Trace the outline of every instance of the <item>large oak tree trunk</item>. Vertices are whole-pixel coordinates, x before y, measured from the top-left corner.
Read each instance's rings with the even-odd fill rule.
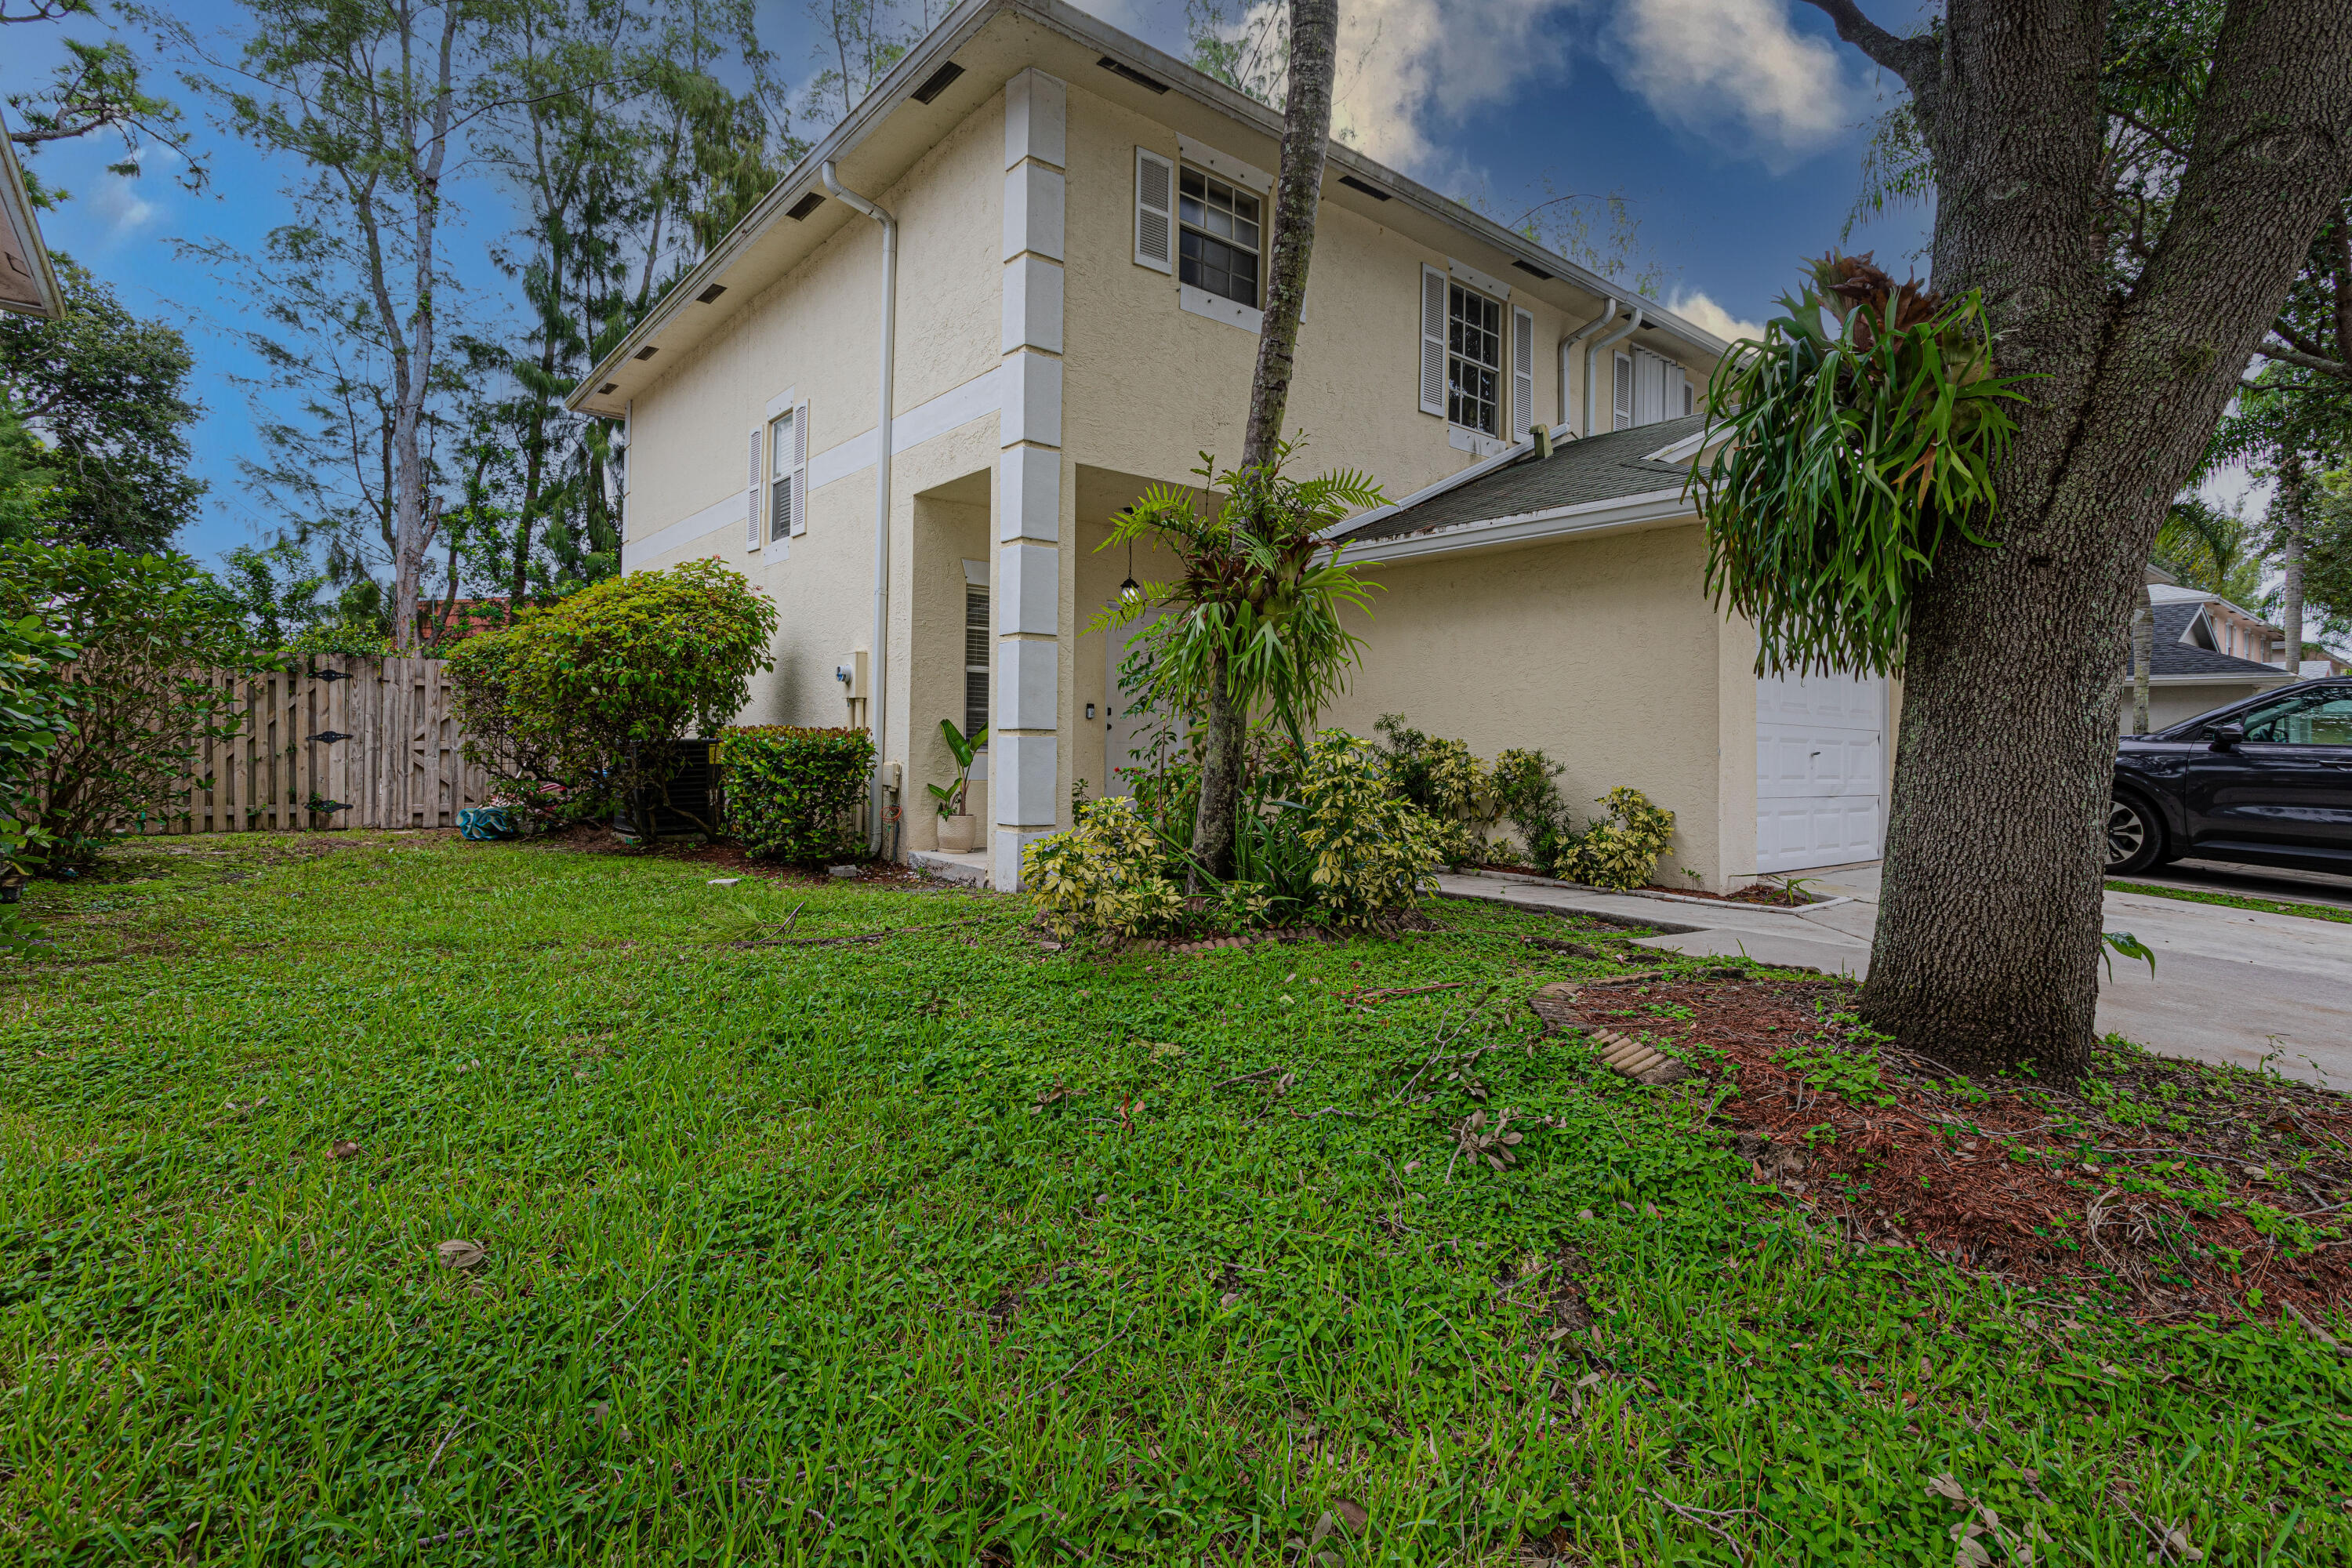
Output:
[[[1280,167],[1275,193],[1262,325],[1241,466],[1247,469],[1271,462],[1281,435],[1311,256],[1329,132],[1336,66],[1337,0],[1292,0],[1286,104]],[[1192,851],[1196,866],[1220,880],[1233,875],[1234,836],[1249,714],[1226,691],[1226,663],[1222,658],[1214,662],[1205,715],[1202,784],[1194,823]],[[1191,879],[1196,891],[1201,879],[1198,869]]]
[[[2352,178],[2352,7],[2335,0],[2233,0],[2223,20],[2189,157],[2168,224],[2127,286],[2116,283],[2097,208],[2105,137],[2099,90],[2105,6],[2082,0],[1951,0],[1941,34],[1899,40],[1866,19],[1853,0],[1817,0],[1845,37],[1906,79],[1936,165],[1934,282],[1948,292],[1982,288],[1997,330],[2000,371],[2034,376],[2014,449],[2001,468],[1996,548],[1948,544],[1914,599],[1876,944],[1862,1005],[1865,1018],[1927,1056],[1969,1072],[2030,1068],[2047,1079],[2071,1079],[2090,1062],[2097,988],[2104,837],[2129,619],[2150,545],[2310,244]]]

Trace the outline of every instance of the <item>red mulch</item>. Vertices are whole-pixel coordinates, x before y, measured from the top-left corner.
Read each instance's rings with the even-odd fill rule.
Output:
[[[1728,1090],[1716,1114],[1737,1129],[1755,1182],[1861,1243],[1918,1247],[2014,1284],[2063,1281],[2116,1291],[2118,1306],[2143,1319],[2275,1317],[2284,1307],[2352,1306],[2352,1100],[2297,1082],[2142,1054],[2102,1055],[2096,1074],[2070,1091],[2002,1080],[1973,1088],[1927,1059],[1853,1032],[1848,984],[1656,980],[1546,989],[1535,1008],[1554,1028],[1607,1027],[1678,1051],[1690,1066]],[[1850,1103],[1781,1059],[1793,1047],[1875,1064],[1893,1104]],[[2294,1215],[2315,1229],[2295,1247],[2255,1228],[2247,1204]],[[2212,1194],[2193,1207],[2147,1184]],[[2134,1105],[2153,1120],[2124,1119]]]

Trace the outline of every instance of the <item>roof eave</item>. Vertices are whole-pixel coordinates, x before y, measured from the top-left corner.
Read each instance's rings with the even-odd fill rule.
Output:
[[[1444,526],[1423,532],[1340,543],[1336,559],[1341,563],[1390,563],[1419,556],[1444,555],[1654,527],[1696,518],[1685,489],[1678,488],[1546,509],[1532,512]]]
[[[0,300],[0,310],[58,320],[65,314],[65,301],[40,231],[29,192],[8,139],[4,121],[0,121],[0,221],[8,224],[24,244],[40,308],[37,311],[13,301]]]

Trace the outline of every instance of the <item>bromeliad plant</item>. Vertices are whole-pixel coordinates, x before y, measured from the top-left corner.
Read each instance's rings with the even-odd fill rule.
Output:
[[[1823,258],[1757,340],[1738,342],[1717,367],[1707,391],[1724,438],[1690,479],[1708,531],[1707,589],[1759,628],[1759,672],[1832,668],[1879,673],[1899,668],[1913,589],[1954,535],[1979,546],[1994,542],[1983,531],[1998,506],[1993,474],[2009,449],[2016,427],[2006,405],[2024,399],[2017,379],[1993,374],[1989,321],[1976,290],[1951,301],[1910,281],[1898,287],[1864,255]]]
[[[939,816],[943,818],[965,815],[970,776],[978,749],[986,743],[989,731],[985,725],[967,740],[951,720],[942,719],[939,727],[958,765],[957,778],[951,787],[928,784],[926,787],[937,802]]]
[[[1090,630],[1107,632],[1165,606],[1146,698],[1168,710],[1201,717],[1202,772],[1191,846],[1203,875],[1221,880],[1231,876],[1245,749],[1253,715],[1264,710],[1303,755],[1317,712],[1339,690],[1363,644],[1341,622],[1346,609],[1368,612],[1372,589],[1321,535],[1353,509],[1382,504],[1385,499],[1370,476],[1349,469],[1297,481],[1282,473],[1295,448],[1283,442],[1266,465],[1219,471],[1209,453],[1202,453],[1201,489],[1155,486],[1116,518],[1103,549],[1148,536],[1178,557],[1182,575],[1173,582],[1147,583],[1095,618]]]

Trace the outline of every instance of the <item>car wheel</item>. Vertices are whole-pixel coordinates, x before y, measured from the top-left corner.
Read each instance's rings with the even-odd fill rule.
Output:
[[[2112,798],[2106,834],[2106,872],[2110,875],[2126,875],[2143,872],[2165,859],[2163,828],[2153,810],[2138,798],[2119,794]]]

